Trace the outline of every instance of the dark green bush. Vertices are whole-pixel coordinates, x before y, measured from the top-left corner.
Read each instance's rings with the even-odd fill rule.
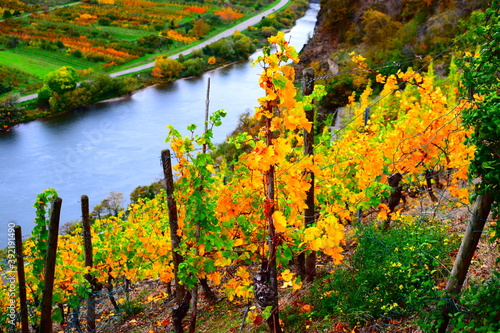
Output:
[[[317,283],[318,288],[312,288],[313,294],[308,302],[314,306],[313,318],[323,318],[327,316],[333,316],[353,326],[376,322],[380,325],[389,325],[390,320],[407,317],[421,311],[436,302],[438,295],[437,281],[448,276],[446,268],[450,263],[448,252],[452,249],[444,226],[428,221],[409,224],[403,223],[387,231],[379,230],[374,226],[360,226],[356,233],[357,247],[353,255],[344,266]]]
[[[466,289],[463,296],[460,301],[460,311],[455,314],[451,319],[449,324],[452,328],[452,332],[470,332],[481,333],[500,332],[500,272],[493,272],[494,274],[492,278],[488,280],[483,284],[470,287]]]

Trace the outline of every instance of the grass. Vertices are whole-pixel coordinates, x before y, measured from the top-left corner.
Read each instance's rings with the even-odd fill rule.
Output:
[[[138,39],[144,37],[157,34],[157,32],[151,31],[137,30],[118,27],[108,26],[99,26],[97,30],[111,34],[116,40],[129,41],[133,41]]]
[[[50,63],[59,64],[59,68],[63,66],[71,66],[77,69],[84,69],[93,68],[99,66],[99,63],[92,62],[82,58],[78,58],[73,56],[67,55],[59,51],[55,52],[31,47],[18,47],[15,52],[33,58],[37,58]]]
[[[22,94],[31,92],[38,89],[45,75],[64,66],[71,66],[77,69],[97,68],[100,64],[88,61],[87,60],[66,55],[61,52],[56,52],[30,47],[23,46],[12,50],[5,50],[0,53],[0,64],[2,71],[9,75],[9,79],[1,79],[10,84]],[[13,79],[14,72],[17,79]]]
[[[0,52],[0,65],[5,65],[10,67],[16,69],[23,71],[38,77],[43,78],[47,74],[51,72],[60,68],[61,64],[56,63],[44,60],[43,58],[29,56],[19,53],[8,50]]]

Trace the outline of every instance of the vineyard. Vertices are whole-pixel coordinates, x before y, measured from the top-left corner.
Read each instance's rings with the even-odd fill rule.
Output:
[[[488,18],[475,35],[483,41],[477,53],[464,53],[452,61],[446,77],[437,77],[431,60],[423,67],[385,76],[368,66],[362,54],[350,53],[356,68],[351,74],[357,79],[367,82],[364,92],[350,96],[334,138],[328,127],[313,121],[317,103],[326,94],[309,70],[304,72],[302,92],[295,87],[296,73],[291,63],[300,61],[296,52],[280,33],[272,37],[255,64],[263,68],[257,84],[264,90],[252,119],[254,131],[236,134],[227,141],[239,152],[234,159],[215,158],[211,139],[226,114],[222,109],[207,117],[204,130],[189,125],[185,134],[169,125],[169,149],[161,152],[165,190],[151,199],[143,199],[105,218],[89,218],[87,198],[82,197],[82,221],[64,235],[57,235],[61,199],[52,188],[39,195],[35,204],[37,216],[32,236],[23,242],[9,242],[8,257],[0,298],[3,327],[50,332],[53,325],[65,331],[113,331],[116,320],[137,324],[147,302],[161,313],[139,331],[196,331],[197,318],[216,308],[218,298],[245,309],[226,331],[299,331],[303,332],[332,331],[397,331],[399,323],[428,332],[444,332],[449,325],[453,331],[498,332],[498,275],[487,265],[483,278],[488,281],[468,289],[459,301],[462,286],[481,233],[491,209],[497,214],[498,190],[498,56],[498,13],[489,9]],[[152,282],[163,285],[165,293],[141,299],[131,292],[136,285]],[[495,219],[486,226],[492,242],[491,253],[499,254]],[[470,232],[459,238],[458,224],[468,219]],[[17,227],[12,227],[8,234],[20,233]],[[21,274],[15,268],[30,268]]]

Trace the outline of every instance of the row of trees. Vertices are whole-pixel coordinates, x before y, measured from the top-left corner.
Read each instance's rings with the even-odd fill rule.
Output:
[[[75,68],[66,66],[48,74],[45,78],[43,87],[39,90],[37,102],[39,108],[44,109],[48,109],[53,114],[86,106],[99,101],[128,94],[140,87],[140,83],[136,78],[130,77],[125,77],[111,78],[108,74],[102,73],[98,73],[91,75],[89,79],[79,83],[80,78]]]
[[[21,12],[18,10],[11,11],[11,10],[6,9],[5,11],[4,9],[3,16],[2,14],[3,19],[8,19],[12,17],[17,17],[21,15]]]
[[[201,49],[194,50],[190,55],[185,57],[181,55],[178,60],[168,58],[167,56],[161,56],[157,57],[152,73],[152,76],[160,80],[167,81],[173,81],[180,77],[194,76],[213,68],[217,64],[246,59],[255,51],[256,46],[251,38],[239,32],[235,32],[231,37],[225,38],[215,42]]]

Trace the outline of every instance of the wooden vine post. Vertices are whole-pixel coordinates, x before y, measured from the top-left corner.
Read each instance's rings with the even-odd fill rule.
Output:
[[[474,254],[478,244],[491,209],[491,206],[494,200],[492,195],[488,192],[477,197],[476,202],[471,214],[466,231],[463,237],[462,242],[449,278],[446,288],[446,293],[453,297],[457,297],[461,291]],[[446,304],[442,310],[442,321],[437,332],[442,333],[446,332],[449,321],[452,308],[451,304]]]
[[[192,291],[192,305],[191,320],[189,332],[191,333],[195,333],[197,316],[198,291],[198,284],[196,284]],[[208,78],[208,83],[206,96],[205,117],[205,121],[204,132],[206,135],[208,128],[209,113],[210,91],[210,78]],[[200,226],[199,221],[196,225],[196,231],[195,235],[196,239],[196,244],[200,243],[199,242],[200,234]],[[204,143],[202,149],[202,153],[205,154],[207,150],[207,145],[208,144]],[[197,257],[199,253],[197,246],[194,251]],[[200,186],[199,191],[203,191],[204,190],[202,186]]]
[[[309,254],[303,253],[299,254],[298,258],[299,274],[303,281],[313,281],[316,273],[316,253],[312,250]],[[304,224],[306,228],[311,226],[315,221],[315,194],[314,190],[315,182],[315,177],[314,172],[308,171],[310,187],[307,193],[306,201],[307,207],[304,211]],[[310,132],[304,129],[303,133],[304,139],[304,157],[313,156],[314,134],[314,109],[304,111],[308,120],[312,124]],[[303,78],[302,87],[304,96],[310,96],[314,90],[314,68],[306,68],[303,72]]]
[[[19,286],[20,311],[21,319],[21,333],[29,333],[28,309],[27,308],[26,282],[25,276],[24,263],[23,249],[22,242],[22,235],[21,226],[17,225],[14,227],[15,239],[15,249],[17,261],[18,284]]]
[[[52,313],[52,306],[55,272],[58,237],[58,233],[62,200],[60,197],[54,197],[52,201],[51,213],[50,218],[48,234],[48,242],[47,247],[45,267],[43,295],[41,309],[41,315],[39,333],[52,333],[52,321],[51,317]]]
[[[458,64],[463,70],[463,84],[468,96],[467,106],[462,112],[462,124],[467,128],[471,129],[469,143],[475,146],[475,152],[469,166],[469,179],[481,179],[475,183],[476,201],[456,259],[446,287],[446,292],[452,297],[459,298],[471,261],[483,231],[485,223],[491,210],[498,215],[500,199],[500,170],[497,166],[499,157],[500,145],[499,127],[500,121],[500,103],[498,102],[500,93],[500,56],[500,45],[497,40],[500,35],[500,15],[498,15],[498,0],[493,0],[490,8],[486,10],[485,20],[477,28],[475,38],[483,43],[476,55],[465,55]],[[437,324],[439,333],[446,332],[450,317],[450,313],[455,310],[447,303],[442,309],[442,316]],[[495,239],[500,238],[500,228],[498,224],[495,228]]]
[[[269,258],[267,262],[267,270],[269,273],[270,286],[274,294],[271,314],[267,321],[272,333],[281,333],[281,327],[279,321],[279,306],[276,256],[277,250],[277,236],[275,226],[274,227],[273,215],[275,211],[275,166],[271,165],[265,176],[267,184],[266,197],[266,215],[268,227],[268,236]],[[273,134],[271,130],[271,118],[266,118],[266,131],[267,147],[272,146]],[[274,111],[271,107],[270,112]],[[262,265],[265,266],[265,261]]]
[[[164,149],[161,153],[162,166],[165,179],[165,186],[167,197],[167,201],[172,252],[172,256],[174,267],[174,279],[176,304],[173,308],[173,317],[174,331],[177,333],[183,332],[182,321],[189,309],[189,303],[191,299],[191,292],[186,292],[186,288],[180,282],[178,275],[180,262],[181,264],[184,260],[177,250],[180,244],[180,237],[177,233],[178,229],[178,215],[176,202],[174,196],[174,186],[171,159],[171,153],[169,149]]]
[[[169,149],[166,149],[161,152],[162,165],[165,179],[165,188],[167,196],[167,201],[171,241],[172,247],[172,257],[174,266],[175,284],[175,297],[178,304],[182,302],[185,292],[185,288],[179,283],[178,272],[179,265],[183,260],[182,256],[177,251],[180,244],[180,238],[177,233],[178,227],[178,218],[177,207],[174,195],[174,188],[171,158],[171,153]]]
[[[92,268],[93,264],[93,255],[91,235],[90,221],[89,214],[89,201],[88,196],[82,194],[81,198],[82,220],[83,231],[84,249],[85,266],[91,268]],[[87,299],[87,326],[91,332],[94,332],[96,328],[96,318],[95,307],[96,305],[94,292],[96,291],[96,282],[94,277],[90,274],[86,274],[85,277],[89,283],[91,287],[91,292]]]

